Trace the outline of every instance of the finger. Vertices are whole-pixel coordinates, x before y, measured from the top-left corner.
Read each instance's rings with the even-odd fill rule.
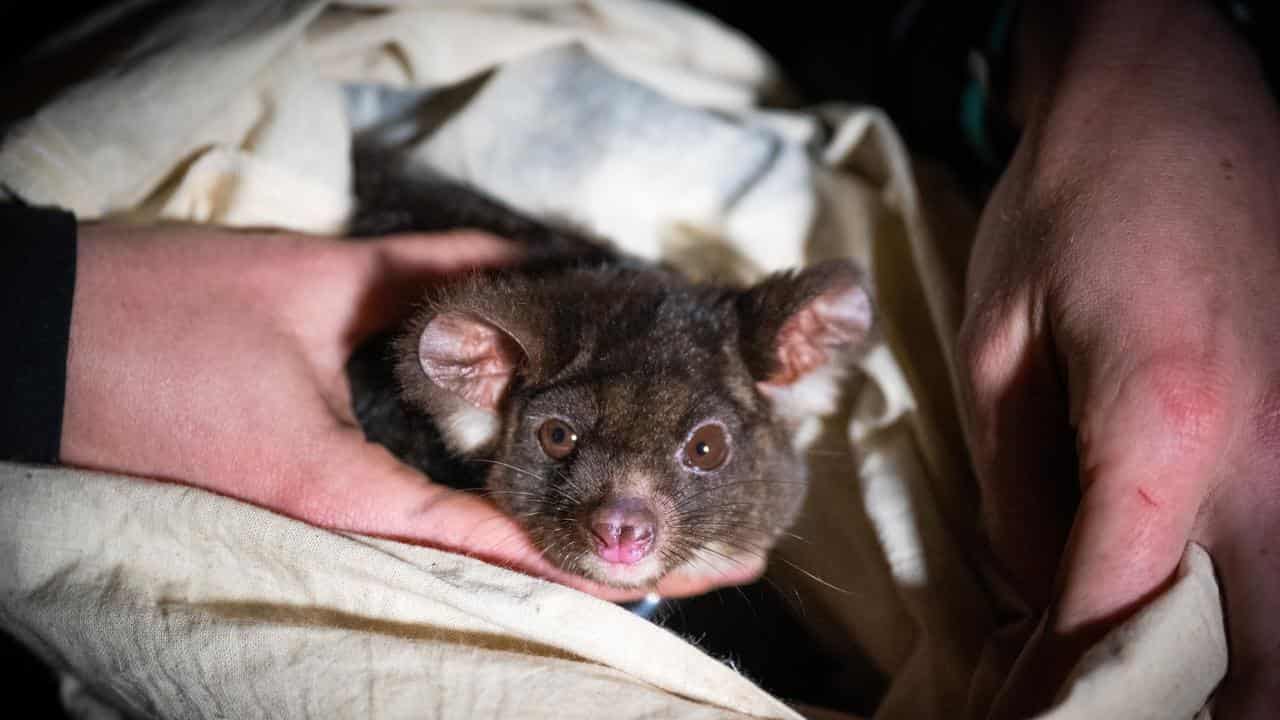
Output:
[[[522,255],[521,244],[488,233],[469,230],[458,230],[438,233],[406,233],[387,236],[364,244],[376,252],[385,270],[423,275],[443,275],[473,268],[504,264],[518,259]]]
[[[1020,598],[1036,613],[1046,607],[1051,597],[1054,573],[1068,534],[1077,496],[1073,474],[1075,463],[1065,399],[1054,363],[1034,316],[1029,293],[993,302],[967,316],[961,338],[961,356],[967,359],[966,385],[967,437],[980,490],[982,524],[996,561]]]
[[[394,235],[368,242],[339,244],[339,265],[351,280],[345,293],[336,290],[336,286],[317,281],[311,291],[304,296],[290,325],[293,333],[303,338],[329,403],[337,416],[352,424],[350,390],[344,370],[354,350],[374,333],[393,327],[422,304],[429,288],[465,275],[466,271],[516,262],[522,254],[517,244],[485,233],[458,231],[442,233]]]
[[[1201,505],[1209,491],[1226,446],[1229,426],[1224,384],[1214,374],[1193,362],[1155,360],[1137,367],[1116,383],[1102,381],[1103,388],[1095,391],[1102,399],[1085,409],[1079,430],[1083,497],[1062,570],[1062,589],[1056,612],[1055,630],[1061,633],[1125,613],[1170,577],[1179,561]],[[1106,582],[1089,581],[1106,577]]]
[[[350,351],[370,335],[393,325],[404,318],[422,303],[429,288],[460,278],[477,269],[502,266],[518,261],[522,254],[519,244],[489,234],[470,231],[455,231],[443,233],[390,235],[376,240],[354,243],[344,243],[340,250],[347,263],[353,262],[359,273],[355,278],[354,295],[341,298],[346,309],[338,320],[342,329],[339,351],[343,362]]]
[[[521,245],[493,235],[470,231],[456,231],[444,233],[391,235],[374,241],[351,245],[356,251],[362,253],[367,261],[368,274],[365,281],[365,294],[358,301],[361,310],[351,338],[356,341],[401,317],[421,302],[426,288],[476,269],[506,265],[518,261],[522,254]]]
[[[659,583],[656,591],[660,596],[670,598],[689,597],[699,595],[720,587],[748,584],[757,580],[764,574],[766,563],[762,557],[751,556],[739,562],[728,563],[709,571],[698,572],[677,570],[664,577]]]
[[[1045,707],[1079,655],[1117,622],[1162,589],[1175,572],[1199,510],[1208,492],[1227,430],[1223,399],[1213,376],[1192,363],[1160,361],[1133,366],[1120,380],[1088,375],[1085,368],[1073,369],[1072,377],[1081,380],[1083,401],[1079,434],[1083,494],[1059,572],[1057,598],[1037,638],[1023,654],[997,705],[998,717],[1021,717]]]

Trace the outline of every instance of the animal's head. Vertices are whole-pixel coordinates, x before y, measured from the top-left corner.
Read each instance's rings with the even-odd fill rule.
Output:
[[[749,289],[694,287],[656,270],[582,270],[538,278],[517,275],[462,284],[443,292],[416,318],[398,344],[397,374],[406,398],[431,414],[453,450],[464,456],[494,462],[486,479],[494,501],[522,524],[549,560],[566,570],[615,586],[647,586],[682,564],[692,572],[764,555],[796,516],[806,491],[806,471],[798,441],[802,424],[832,410],[849,353],[861,348],[872,324],[872,303],[859,271],[852,263],[838,261],[769,277]]]

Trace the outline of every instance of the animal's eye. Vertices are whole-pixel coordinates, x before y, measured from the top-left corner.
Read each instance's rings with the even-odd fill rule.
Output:
[[[549,457],[558,460],[565,458],[574,450],[578,437],[571,427],[563,421],[556,419],[551,419],[544,422],[540,427],[537,434],[542,448]]]
[[[702,470],[714,470],[724,463],[728,455],[728,439],[722,426],[714,423],[709,423],[700,427],[695,431],[686,445],[683,452],[683,462],[690,467]]]

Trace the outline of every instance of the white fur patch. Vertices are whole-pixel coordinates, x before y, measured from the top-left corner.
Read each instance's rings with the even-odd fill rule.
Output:
[[[498,432],[500,423],[498,417],[495,413],[460,402],[458,408],[449,414],[442,424],[442,430],[446,441],[451,448],[457,452],[464,453],[475,451],[494,440]]]
[[[760,383],[760,388],[773,404],[773,409],[779,415],[791,420],[801,420],[829,414],[836,410],[836,403],[840,398],[840,382],[845,379],[845,372],[840,363],[828,363],[790,384]]]
[[[811,443],[820,427],[820,419],[836,410],[845,373],[844,363],[838,358],[812,371],[789,385],[761,383],[757,386],[769,398],[777,415],[797,425],[793,436],[796,447],[802,449]]]

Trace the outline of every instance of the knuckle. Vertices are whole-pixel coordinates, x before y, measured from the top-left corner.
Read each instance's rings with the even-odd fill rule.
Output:
[[[1093,479],[1105,478],[1111,490],[1137,493],[1138,506],[1158,512],[1171,501],[1178,507],[1201,496],[1216,473],[1215,464],[1221,457],[1230,434],[1232,389],[1227,375],[1205,358],[1180,351],[1144,362],[1124,378],[1109,406],[1095,407],[1084,415],[1078,431],[1085,471],[1082,480],[1086,490],[1094,485]]]
[[[1162,434],[1169,439],[1169,450],[1176,455],[1199,452],[1216,446],[1223,438],[1229,418],[1227,386],[1220,374],[1205,363],[1176,360],[1163,360],[1148,365],[1141,372],[1139,379],[1140,392],[1146,393],[1151,420]]]

